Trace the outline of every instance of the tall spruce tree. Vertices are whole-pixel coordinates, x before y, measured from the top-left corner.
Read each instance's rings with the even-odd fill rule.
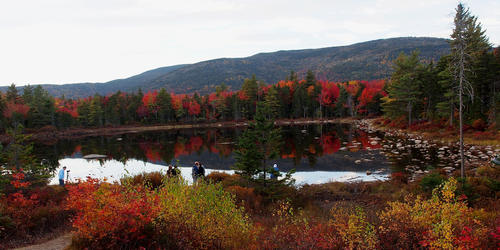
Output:
[[[463,139],[463,127],[464,95],[468,96],[472,103],[474,96],[474,85],[471,81],[472,75],[468,72],[473,72],[473,65],[475,60],[477,60],[482,53],[489,48],[489,43],[481,27],[480,23],[477,23],[477,17],[471,15],[468,8],[467,10],[460,2],[456,9],[456,14],[454,20],[454,28],[451,37],[452,39],[450,43],[452,60],[451,67],[454,78],[458,84],[459,110],[459,127],[460,137],[459,141],[460,145],[461,172],[461,176],[465,178]]]
[[[388,96],[384,97],[383,109],[387,116],[392,118],[396,118],[406,113],[408,121],[408,125],[411,125],[414,114],[414,109],[421,100],[419,98],[421,94],[421,87],[422,82],[419,76],[419,70],[421,70],[421,64],[418,57],[418,52],[414,51],[410,56],[408,56],[402,52],[394,62],[394,72],[388,87]]]

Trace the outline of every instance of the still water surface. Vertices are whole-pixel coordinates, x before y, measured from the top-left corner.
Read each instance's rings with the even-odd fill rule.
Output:
[[[177,162],[181,169],[182,175],[191,182],[191,166],[196,161],[202,162],[207,167],[207,174],[213,171],[222,171],[232,173],[231,167],[235,162],[233,151],[238,137],[243,131],[239,128],[212,129],[187,129],[125,134],[117,136],[101,136],[70,140],[60,140],[51,145],[35,144],[35,153],[39,158],[48,160],[56,168],[55,173],[61,166],[68,166],[70,180],[83,179],[87,176],[115,181],[126,175],[132,175],[143,172],[166,171],[168,164]],[[282,127],[283,146],[280,150],[280,157],[272,162],[277,164],[282,172],[296,169],[294,176],[297,184],[311,183],[322,183],[330,181],[361,181],[380,180],[386,178],[391,172],[401,168],[405,164],[395,159],[388,159],[382,151],[385,141],[382,134],[364,132],[349,124],[329,124],[325,125],[289,126]],[[98,154],[107,155],[105,160],[86,160],[82,157],[89,154]],[[57,183],[56,176],[50,182]],[[367,176],[367,171],[373,173]]]

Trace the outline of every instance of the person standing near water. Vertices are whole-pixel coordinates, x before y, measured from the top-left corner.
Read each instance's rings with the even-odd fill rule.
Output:
[[[173,176],[174,176],[174,171],[171,164],[170,166],[169,164],[167,172],[167,177],[169,177],[169,178]]]
[[[199,163],[198,177],[203,177],[201,178],[205,177],[205,166],[201,163]]]
[[[273,167],[273,171],[274,171],[276,172],[271,172],[271,174],[270,175],[271,179],[277,179],[277,178],[279,174],[279,169],[276,163],[275,163]]]
[[[192,168],[192,173],[193,183],[197,183],[196,182],[199,176],[199,172],[200,166],[199,162],[196,161],[193,167]]]
[[[64,179],[64,175],[66,168],[66,166],[64,166],[59,172],[58,177],[59,181],[59,185],[62,186],[66,185],[65,184]]]

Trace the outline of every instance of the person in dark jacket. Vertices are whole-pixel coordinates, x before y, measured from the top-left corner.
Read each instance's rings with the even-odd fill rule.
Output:
[[[201,178],[205,177],[205,167],[204,165],[200,163],[199,166],[198,173],[198,177],[203,177]]]
[[[198,163],[197,160],[192,168],[192,173],[193,183],[196,183],[199,176],[200,165],[199,162]]]

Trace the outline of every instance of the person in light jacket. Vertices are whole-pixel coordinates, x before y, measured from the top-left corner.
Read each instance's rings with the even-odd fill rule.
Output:
[[[59,183],[60,186],[64,186],[65,184],[64,179],[65,175],[63,174],[65,174],[66,166],[65,166],[59,171],[58,175]]]

